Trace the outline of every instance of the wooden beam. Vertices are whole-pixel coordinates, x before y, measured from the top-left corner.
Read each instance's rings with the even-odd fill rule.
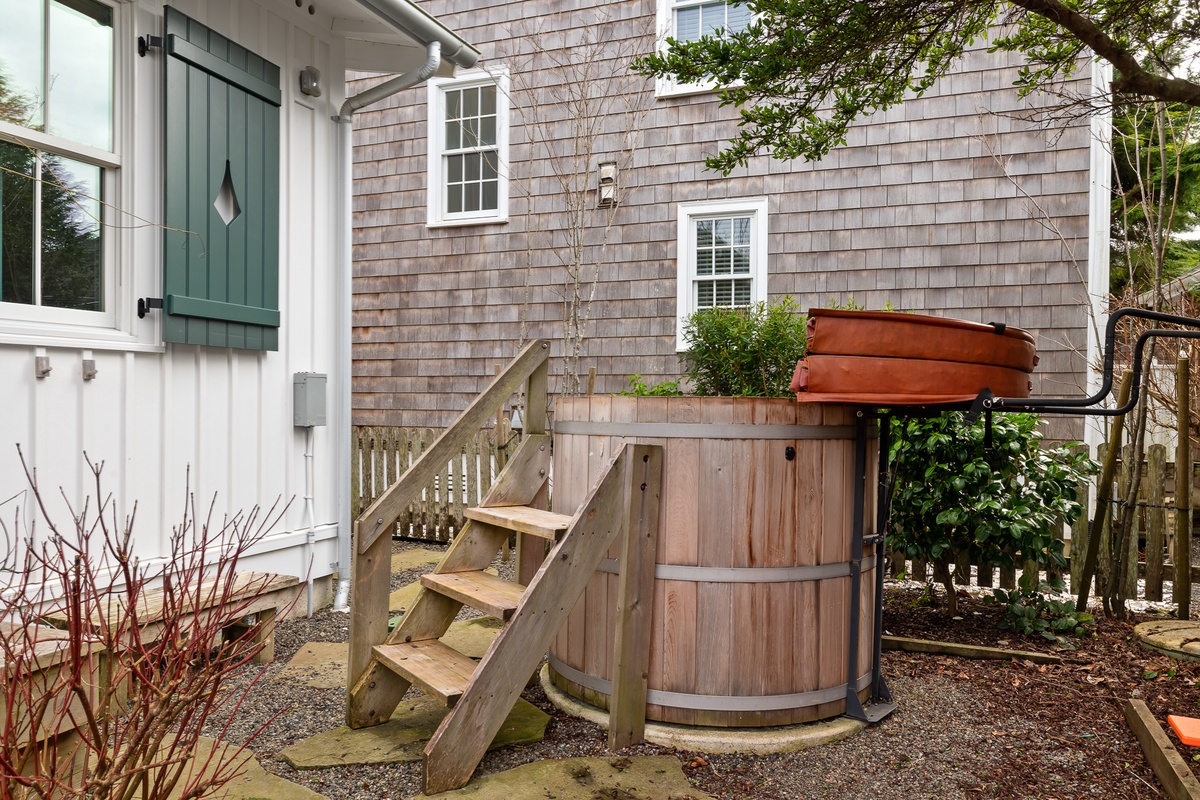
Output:
[[[655,445],[634,445],[632,449],[632,468],[626,494],[627,515],[623,531],[618,584],[612,692],[609,709],[608,745],[610,750],[618,750],[641,742],[644,738],[654,590],[654,576],[662,477],[663,447]]]
[[[1062,660],[1058,655],[962,644],[941,642],[885,635],[882,638],[882,649],[948,655],[985,660],[1007,660],[1012,659],[1025,660],[1041,664],[1059,664]]]
[[[1200,783],[1182,757],[1172,744],[1166,733],[1142,700],[1132,699],[1122,702],[1122,712],[1134,733],[1149,764],[1171,800],[1200,800]]]
[[[447,463],[476,433],[493,414],[499,405],[522,386],[530,375],[544,369],[549,352],[549,341],[535,339],[511,362],[503,374],[496,377],[459,417],[409,468],[402,476],[368,507],[354,524],[354,533],[359,553],[365,553],[380,535],[391,528],[400,514],[420,493],[436,474],[445,469]],[[545,416],[543,391],[543,421]]]
[[[428,796],[465,785],[560,627],[624,525],[626,476],[623,472],[630,463],[630,447],[624,447],[574,517],[574,522],[537,572],[511,622],[482,660],[474,681],[451,714],[446,717],[425,748],[424,791]]]

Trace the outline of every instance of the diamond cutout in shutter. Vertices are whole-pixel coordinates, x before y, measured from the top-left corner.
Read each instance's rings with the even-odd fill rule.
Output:
[[[230,163],[227,159],[223,179],[213,204],[215,209],[227,227],[241,214],[241,208],[236,195],[231,174]]]

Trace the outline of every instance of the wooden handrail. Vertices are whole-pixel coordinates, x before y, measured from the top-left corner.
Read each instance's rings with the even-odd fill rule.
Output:
[[[422,489],[447,463],[491,416],[502,402],[520,388],[548,359],[550,348],[548,340],[534,340],[529,343],[462,413],[454,423],[378,498],[360,516],[353,525],[358,554],[365,553],[381,534],[392,527],[405,508],[418,497]],[[532,401],[539,394],[544,405],[545,387],[537,387],[539,391],[528,393]],[[527,409],[527,416],[535,415]]]

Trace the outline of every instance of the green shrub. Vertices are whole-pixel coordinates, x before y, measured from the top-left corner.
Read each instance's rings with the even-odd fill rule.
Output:
[[[692,383],[695,395],[781,397],[791,395],[788,387],[797,361],[804,356],[807,342],[805,315],[798,312],[792,298],[786,297],[772,304],[761,303],[745,308],[715,308],[698,310],[684,321],[684,336],[690,347],[681,357],[685,373]]]
[[[1095,473],[1095,463],[1068,445],[1042,450],[1037,416],[1029,414],[1000,414],[993,417],[991,446],[986,445],[984,420],[968,426],[961,411],[927,418],[909,418],[895,421],[889,459],[896,474],[891,513],[893,543],[913,558],[934,562],[935,576],[946,588],[952,611],[956,600],[948,565],[956,552],[966,552],[974,564],[1011,567],[1019,560],[1035,561],[1042,566],[1065,566],[1061,538],[1053,536],[1057,527],[1075,521],[1083,510],[1075,492],[1086,476]],[[1022,578],[1022,587],[1028,594],[1037,590],[1037,578],[1030,570]]]
[[[621,396],[679,396],[684,394],[677,381],[664,381],[650,386],[645,382],[640,374],[632,374],[629,379],[630,388],[617,394]]]
[[[1004,604],[1004,612],[998,627],[1027,636],[1038,635],[1061,646],[1070,648],[1063,636],[1085,636],[1093,620],[1092,614],[1085,612],[1076,612],[1073,599],[1058,599],[1050,593],[1062,587],[1060,581],[1057,587],[1041,582],[1034,590],[1022,588],[1013,590],[993,589],[993,595],[985,601]]]

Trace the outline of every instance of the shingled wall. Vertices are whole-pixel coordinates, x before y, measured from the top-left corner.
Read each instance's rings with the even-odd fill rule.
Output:
[[[727,178],[705,170],[702,159],[735,129],[736,111],[721,108],[713,94],[655,98],[651,81],[641,82],[648,108],[632,169],[625,170],[606,261],[601,267],[581,367],[597,367],[597,393],[620,392],[634,372],[658,381],[680,373],[675,344],[677,203],[718,198],[769,197],[769,295],[793,295],[802,307],[854,302],[1015,325],[1035,331],[1041,356],[1034,393],[1077,394],[1084,383],[1090,136],[1086,123],[1047,131],[1013,118],[1032,107],[1011,88],[1017,63],[977,49],[932,92],[855,126],[847,143],[818,163],[778,162],[761,156]],[[563,201],[517,112],[513,110],[511,219],[505,224],[440,228],[425,227],[426,91],[417,87],[358,114],[355,124],[354,424],[445,427],[517,349],[525,316],[525,337],[561,338],[561,270],[545,233],[565,223]],[[482,64],[506,63],[513,72],[513,105],[528,103],[522,86],[554,83],[553,71],[530,80],[516,74],[536,47],[525,37],[532,23],[578,43],[597,19],[597,10],[554,13],[562,4],[548,0],[477,3],[433,0],[419,3],[483,52]],[[594,2],[606,17],[604,35],[644,50],[652,45],[654,1]],[[600,136],[597,161],[623,146],[618,132]],[[363,76],[352,89],[359,92],[379,79]]]

